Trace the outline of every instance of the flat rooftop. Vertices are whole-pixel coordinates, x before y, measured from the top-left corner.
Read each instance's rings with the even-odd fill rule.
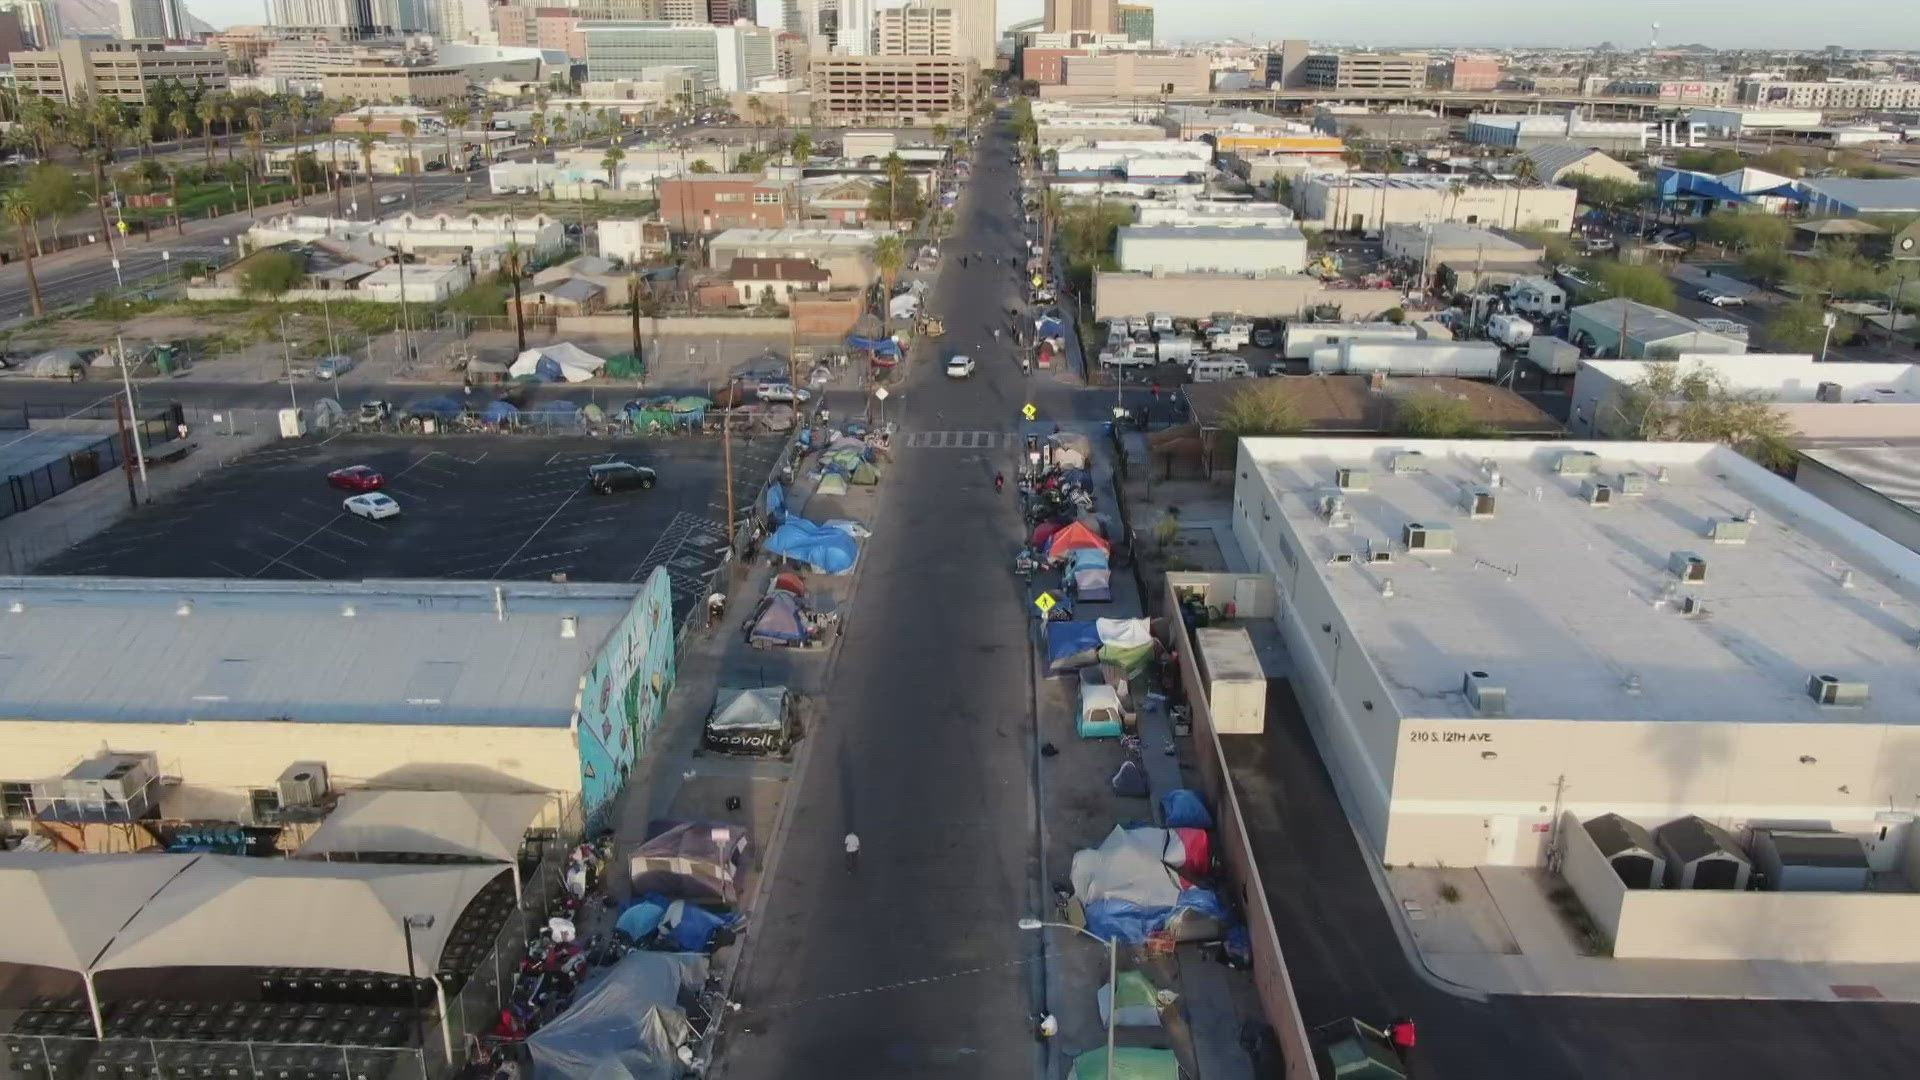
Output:
[[[640,586],[525,583],[502,584],[498,602],[492,584],[420,581],[302,582],[181,579],[0,577],[0,718],[140,723],[280,719],[298,722],[566,726],[594,655],[632,605]],[[562,636],[565,616],[578,618],[574,636]]]
[[[1537,255],[1543,252],[1543,246],[1499,230],[1448,222],[1417,224],[1388,224],[1387,229],[1394,232],[1409,232],[1418,237],[1431,236],[1432,246],[1442,250],[1479,248],[1491,253],[1521,253]]]
[[[1264,241],[1304,241],[1304,233],[1299,227],[1289,222],[1274,222],[1252,227],[1245,225],[1193,224],[1162,224],[1121,226],[1118,231],[1119,239],[1178,240],[1210,240],[1235,242]]]
[[[1451,183],[1458,182],[1473,190],[1494,189],[1525,189],[1554,188],[1552,184],[1480,180],[1464,174],[1424,173],[1403,173],[1390,175],[1370,174],[1347,175],[1337,174],[1321,174],[1310,177],[1311,181],[1336,187],[1340,186],[1379,189],[1446,191]]]
[[[1920,447],[1912,445],[1861,445],[1817,447],[1802,449],[1804,456],[1884,498],[1912,512],[1920,513]]]
[[[845,229],[785,229],[735,228],[722,231],[709,243],[730,245],[749,244],[785,244],[841,247],[849,249],[872,247],[880,234],[863,230]]]
[[[1241,444],[1280,508],[1304,573],[1317,573],[1404,716],[1463,717],[1474,715],[1460,691],[1464,672],[1483,669],[1508,691],[1507,715],[1517,718],[1920,724],[1920,681],[1913,676],[1920,621],[1920,558],[1723,446],[1673,443],[1252,439]],[[1598,454],[1597,480],[1637,471],[1647,481],[1644,495],[1615,494],[1611,506],[1595,507],[1580,498],[1581,477],[1556,474],[1557,459],[1577,450]],[[1864,706],[1833,708],[1814,704],[1805,687],[1815,673],[1869,684],[1871,699]],[[1335,492],[1335,470],[1346,465],[1370,471],[1368,489],[1342,492],[1351,527],[1333,527],[1316,513],[1320,498]],[[1455,529],[1455,549],[1446,553],[1408,552],[1400,539],[1410,521]],[[1758,516],[1745,543],[1715,543],[1708,527],[1751,510]],[[1693,552],[1707,562],[1704,581],[1683,584],[1668,568],[1673,552]],[[1496,500],[1492,517],[1469,518],[1460,492],[1472,484],[1489,487]],[[1424,472],[1394,474],[1389,455],[1409,447],[1422,450]],[[1369,539],[1377,550],[1392,549],[1392,563],[1370,566],[1360,555]],[[1705,602],[1705,615],[1681,614],[1686,596]]]
[[[1768,399],[1783,404],[1817,403],[1820,385],[1834,383],[1841,387],[1839,404],[1873,403],[1920,404],[1920,364],[1860,362],[1821,362],[1806,354],[1696,354],[1681,352],[1674,362],[1687,371],[1705,370],[1724,380],[1732,390],[1763,395]],[[1654,365],[1670,361],[1613,360],[1597,359],[1584,361],[1584,365],[1623,384],[1635,381]]]

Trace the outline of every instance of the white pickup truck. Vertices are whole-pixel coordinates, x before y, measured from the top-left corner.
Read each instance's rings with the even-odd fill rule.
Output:
[[[1118,367],[1151,366],[1158,362],[1156,347],[1151,343],[1132,342],[1101,351],[1098,362],[1103,367]]]

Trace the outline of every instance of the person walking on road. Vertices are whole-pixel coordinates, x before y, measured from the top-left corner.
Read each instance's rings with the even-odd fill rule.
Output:
[[[845,835],[844,844],[847,873],[853,873],[857,870],[858,856],[860,849],[860,840],[856,833],[850,832]]]
[[[993,478],[994,486],[997,494],[1002,492],[1004,488],[1004,475],[997,471]]]

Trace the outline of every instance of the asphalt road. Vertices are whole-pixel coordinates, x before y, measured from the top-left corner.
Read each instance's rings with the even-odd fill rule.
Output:
[[[730,1078],[1031,1077],[1042,1059],[1030,1029],[1038,940],[1015,923],[1036,910],[1037,847],[1031,781],[1034,759],[1030,666],[1021,593],[1008,569],[1019,528],[1013,494],[995,494],[990,477],[1014,465],[1003,438],[948,448],[903,446],[884,483],[883,502],[851,605],[849,622],[804,775],[790,792],[793,818],[753,932],[753,951],[737,995],[744,1005],[714,1066]],[[977,348],[980,370],[969,381],[946,380],[924,347],[890,405],[890,415],[904,403],[903,436],[933,430],[1008,431],[1027,393],[1010,354]],[[933,309],[947,312],[946,352],[957,342],[989,342],[1013,294],[1013,270],[975,259],[966,270],[949,259],[933,294]],[[1013,253],[1011,177],[1003,148],[997,163],[983,168],[962,213],[956,245]],[[858,869],[846,870],[841,842],[849,830],[862,838]]]

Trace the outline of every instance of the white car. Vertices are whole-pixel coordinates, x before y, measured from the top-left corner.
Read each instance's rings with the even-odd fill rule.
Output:
[[[962,378],[969,376],[975,371],[976,363],[971,357],[963,355],[956,355],[947,362],[945,372],[949,377]]]
[[[399,515],[401,511],[398,503],[388,495],[376,492],[354,495],[343,500],[342,508],[345,512],[371,520],[380,520]]]
[[[810,400],[812,392],[805,388],[797,388],[787,383],[762,383],[757,389],[757,395],[762,401],[786,403],[804,403]]]
[[[396,204],[405,198],[404,194],[393,193],[381,195],[378,200],[379,205],[391,205]]]
[[[1696,295],[1698,299],[1718,307],[1744,306],[1744,297],[1709,288],[1700,290]]]

